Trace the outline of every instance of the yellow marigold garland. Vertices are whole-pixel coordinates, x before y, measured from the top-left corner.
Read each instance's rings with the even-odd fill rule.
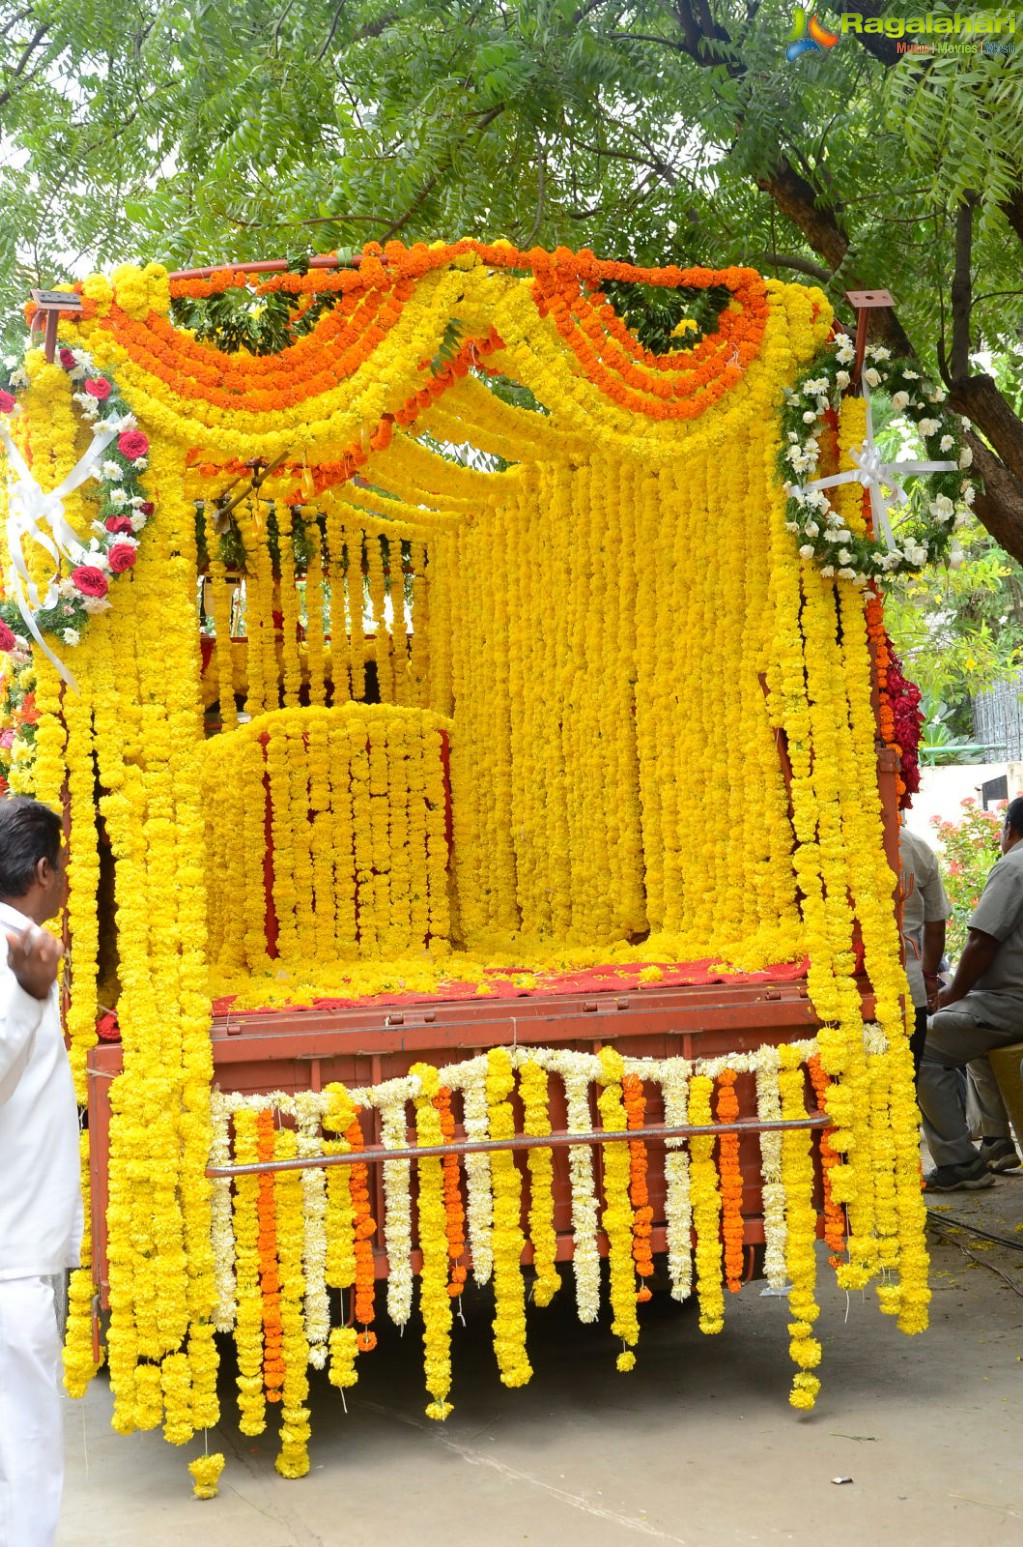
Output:
[[[425,1411],[433,1419],[444,1420],[453,1409],[447,1399],[451,1383],[451,1349],[452,1306],[448,1290],[448,1245],[442,1159],[430,1157],[418,1161],[419,1182],[418,1205],[419,1238],[423,1259],[420,1281],[420,1307],[423,1318],[424,1364],[426,1385],[432,1399]],[[444,1142],[440,1114],[434,1102],[441,1089],[436,1067],[418,1062],[411,1067],[410,1074],[419,1081],[420,1090],[415,1099],[417,1143],[434,1148]]]
[[[634,1367],[636,1357],[631,1351],[639,1337],[635,1265],[633,1259],[633,1211],[630,1199],[630,1157],[628,1143],[615,1142],[605,1145],[603,1158],[605,1202],[601,1222],[609,1242],[610,1297],[613,1314],[612,1332],[621,1338],[625,1347],[618,1357],[618,1370],[627,1371]],[[604,1047],[599,1052],[601,1088],[598,1103],[603,1129],[616,1132],[626,1130],[628,1125],[621,1084],[624,1074],[624,1060],[614,1048]]]
[[[540,1306],[548,1306],[562,1283],[556,1268],[557,1239],[554,1225],[553,1156],[550,1148],[536,1147],[526,1151],[530,1180],[529,1230],[536,1276],[533,1288],[533,1299]],[[531,1137],[542,1137],[552,1132],[548,1103],[548,1079],[546,1071],[532,1060],[526,1060],[519,1070],[519,1089],[524,1111],[524,1132]]]
[[[513,1153],[497,1150],[489,1156],[493,1199],[493,1220],[492,1241],[495,1308],[494,1317],[494,1348],[502,1383],[512,1387],[526,1384],[533,1374],[526,1352],[525,1288],[520,1266],[524,1242],[520,1221],[521,1178]],[[491,1139],[513,1138],[515,1131],[514,1116],[509,1099],[516,1085],[510,1056],[505,1048],[493,1048],[487,1055],[486,1092]]]
[[[716,1168],[713,1159],[715,1140],[712,1135],[695,1135],[690,1139],[692,1214],[696,1238],[695,1259],[701,1331],[708,1334],[720,1333],[724,1325],[720,1231],[721,1201]],[[706,1126],[712,1122],[711,1106],[713,1081],[709,1076],[697,1074],[689,1084],[689,1122],[695,1126]]]
[[[821,1383],[811,1372],[821,1361],[821,1345],[812,1333],[819,1311],[815,1296],[816,1270],[816,1212],[813,1202],[814,1175],[809,1129],[803,1128],[782,1130],[782,1174],[786,1211],[786,1265],[791,1285],[788,1308],[794,1319],[789,1325],[791,1357],[798,1367],[790,1396],[792,1406],[802,1409],[813,1408]],[[779,1085],[783,1120],[794,1121],[806,1117],[805,1076],[798,1052],[784,1045],[780,1050]]]

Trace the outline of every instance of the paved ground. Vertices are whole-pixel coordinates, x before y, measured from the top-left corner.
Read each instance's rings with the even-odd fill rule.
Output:
[[[786,1543],[862,1547],[891,1542],[903,1547],[1016,1547],[1023,1539],[1021,1360],[1023,1356],[1023,1252],[968,1236],[933,1231],[933,1325],[922,1338],[904,1338],[866,1295],[850,1301],[831,1288],[823,1298],[824,1388],[815,1413],[802,1417],[787,1406],[786,1302],[749,1287],[729,1306],[727,1332],[713,1340],[699,1334],[694,1313],[658,1296],[647,1308],[636,1371],[619,1376],[608,1332],[580,1327],[565,1308],[531,1312],[530,1341],[536,1375],[523,1391],[505,1391],[494,1374],[484,1301],[468,1306],[469,1326],[455,1344],[455,1412],[444,1426],[424,1418],[417,1346],[384,1338],[349,1397],[348,1415],[326,1382],[314,1389],[312,1471],[304,1481],[284,1482],[273,1471],[273,1443],[244,1441],[229,1423],[210,1442],[229,1456],[217,1501],[194,1502],[185,1465],[197,1449],[175,1450],[154,1434],[121,1438],[109,1431],[109,1395],[101,1378],[83,1403],[67,1404],[67,1499],[60,1547],[176,1547],[189,1536],[197,1547],[310,1547],[337,1544],[438,1547],[469,1541],[484,1547],[638,1547],[645,1541],[701,1547]],[[940,1210],[1022,1243],[1023,1181],[1004,1177],[987,1194],[950,1196]]]

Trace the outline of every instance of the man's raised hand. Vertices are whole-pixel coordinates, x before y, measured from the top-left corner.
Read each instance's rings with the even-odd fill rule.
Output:
[[[64,953],[64,945],[46,931],[31,923],[22,932],[5,930],[8,947],[8,963],[22,989],[36,999],[46,999],[57,976],[59,962]]]

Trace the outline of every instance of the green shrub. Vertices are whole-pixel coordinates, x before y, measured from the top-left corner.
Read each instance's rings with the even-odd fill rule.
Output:
[[[957,823],[933,816],[932,823],[942,847],[941,864],[942,877],[953,911],[948,923],[946,950],[952,959],[959,957],[966,940],[968,922],[976,907],[991,868],[1001,856],[1000,841],[1003,822],[1001,811],[983,810],[972,797],[962,800],[964,815]]]

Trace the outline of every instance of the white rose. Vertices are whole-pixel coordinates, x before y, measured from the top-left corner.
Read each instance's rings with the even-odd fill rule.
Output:
[[[840,565],[847,566],[852,562],[852,555],[849,550],[843,547],[838,552],[837,557]]]
[[[922,418],[918,423],[918,428],[921,434],[926,437],[930,437],[938,433],[941,427],[940,420],[928,418]]]
[[[802,544],[798,550],[800,557],[806,560],[812,559],[814,555],[814,547],[810,544]]]
[[[909,400],[909,393],[903,390],[900,390],[893,394],[891,401],[894,409],[900,413],[904,411],[908,404]]]
[[[789,521],[785,521],[786,530],[793,534],[797,534],[799,531],[798,523]]]
[[[920,374],[911,369],[905,369],[903,372],[904,378],[912,380],[920,380]]]
[[[855,570],[843,565],[838,571],[839,578],[847,580],[854,580],[857,578]]]
[[[836,374],[836,385],[841,390],[845,390],[850,384],[851,378],[849,372],[840,369]]]
[[[816,422],[817,416],[816,411],[808,410],[802,414],[802,419],[805,424],[812,424]]]
[[[834,567],[829,564],[822,567],[820,572],[823,578],[832,578],[835,573]]]
[[[944,495],[939,495],[929,504],[929,512],[940,522],[946,522],[954,515],[954,506],[952,500]]]
[[[817,523],[812,521],[805,524],[804,530],[806,535],[811,538],[816,537],[819,533],[819,527]]]
[[[145,527],[147,519],[143,513],[136,511],[130,518],[131,527],[133,532],[138,533]]]
[[[965,469],[972,465],[974,458],[972,448],[965,446],[960,453],[958,465],[960,469]]]
[[[881,382],[881,377],[879,371],[871,367],[863,371],[863,378],[869,387],[876,388],[880,386]]]
[[[950,549],[948,557],[948,561],[951,568],[957,570],[962,566],[964,559],[964,554],[958,544],[953,544]]]

